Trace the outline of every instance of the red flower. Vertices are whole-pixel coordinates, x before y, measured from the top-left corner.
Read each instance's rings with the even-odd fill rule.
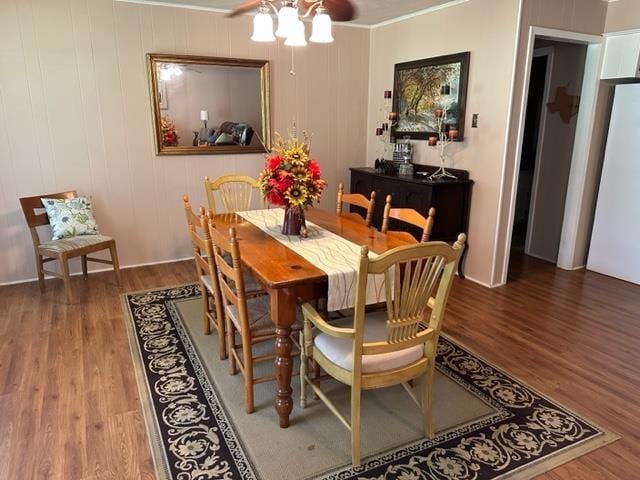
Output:
[[[275,205],[284,205],[284,197],[279,191],[275,190],[272,190],[267,194],[267,198],[270,204]]]
[[[282,193],[286,192],[293,184],[293,180],[290,175],[289,175],[284,171],[280,171],[277,177],[274,182],[274,187],[278,189]]]
[[[308,169],[310,173],[312,179],[316,180],[320,178],[321,174],[321,170],[320,170],[319,166],[315,160],[309,160],[308,165]]]
[[[272,170],[276,170],[281,166],[282,160],[280,156],[276,155],[269,158],[268,157],[267,165],[267,169]]]

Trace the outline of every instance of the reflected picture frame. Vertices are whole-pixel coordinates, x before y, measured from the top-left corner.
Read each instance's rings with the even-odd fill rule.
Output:
[[[147,59],[148,77],[156,155],[199,155],[268,153],[271,149],[270,86],[270,65],[268,60],[247,59],[154,53],[147,53]],[[166,83],[159,78],[158,71],[159,64],[174,63],[185,65],[203,65],[237,67],[251,68],[259,71],[260,87],[261,131],[253,133],[258,139],[258,145],[167,146],[163,144],[161,124],[163,116],[163,110],[167,110],[168,102]]]

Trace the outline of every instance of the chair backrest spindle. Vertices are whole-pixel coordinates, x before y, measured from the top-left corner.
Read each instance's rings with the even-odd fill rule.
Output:
[[[440,242],[424,243],[397,248],[374,259],[369,259],[367,247],[362,248],[354,315],[354,326],[356,333],[356,339],[354,343],[354,358],[358,355],[389,353],[423,343],[430,351],[434,351],[440,331],[443,316],[456,267],[465,245],[466,236],[462,233],[453,246]],[[384,274],[387,312],[387,337],[385,342],[363,343],[363,337],[367,278],[372,274]],[[361,349],[356,344],[361,341]]]
[[[210,210],[214,213],[218,213],[214,193],[217,192],[223,207],[225,213],[233,213],[247,210],[251,207],[251,203],[254,190],[259,190],[259,181],[249,176],[241,175],[224,175],[212,181],[209,177],[205,177],[204,183]],[[261,207],[264,207],[264,202],[261,197]]]

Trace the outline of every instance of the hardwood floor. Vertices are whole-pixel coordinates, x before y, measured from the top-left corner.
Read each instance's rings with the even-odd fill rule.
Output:
[[[62,282],[47,280],[47,293],[41,296],[35,283],[0,287],[0,479],[150,479],[154,477],[118,295],[112,273],[98,273],[85,280],[73,277],[75,305],[65,306]],[[640,347],[640,287],[586,271],[566,272],[529,257],[517,257],[512,264],[510,284],[492,291],[466,280],[456,280],[444,325],[445,332],[537,389],[622,436],[621,440],[538,477],[546,479],[640,479]],[[193,263],[183,262],[123,270],[123,291],[140,290],[188,282],[194,279]]]

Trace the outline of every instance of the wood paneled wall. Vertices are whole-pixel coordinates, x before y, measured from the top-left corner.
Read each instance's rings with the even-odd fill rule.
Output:
[[[358,28],[334,27],[335,44],[308,46],[295,51],[297,75],[290,75],[291,50],[280,43],[264,45],[250,42],[251,16],[230,20],[218,13],[170,7],[123,3],[110,0],[1,0],[0,5],[0,283],[34,278],[35,270],[28,234],[17,197],[74,188],[93,197],[98,221],[103,233],[116,237],[123,266],[186,257],[190,252],[180,199],[182,193],[190,193],[194,204],[205,204],[202,177],[235,172],[257,176],[264,160],[261,155],[158,157],[154,153],[145,53],[157,52],[269,59],[272,63],[272,120],[275,131],[283,132],[295,120],[299,128],[313,132],[312,153],[318,159],[330,186],[322,201],[327,207],[334,202],[336,185],[348,178],[348,166],[365,165],[369,43],[369,30]]]
[[[376,124],[381,122],[380,109],[383,99],[383,91],[393,88],[394,63],[468,51],[471,53],[464,142],[452,146],[448,153],[447,167],[467,169],[475,183],[473,188],[469,232],[469,249],[464,271],[468,277],[486,284],[490,283],[499,196],[501,170],[504,153],[514,56],[514,46],[517,30],[518,2],[510,0],[472,0],[385,26],[372,29],[371,44],[368,155],[370,165],[380,153],[380,140],[373,134]],[[433,165],[439,164],[438,152],[428,147],[425,141],[415,141],[414,162]],[[479,129],[471,128],[472,113],[479,113]],[[479,20],[489,16],[491,21]]]

